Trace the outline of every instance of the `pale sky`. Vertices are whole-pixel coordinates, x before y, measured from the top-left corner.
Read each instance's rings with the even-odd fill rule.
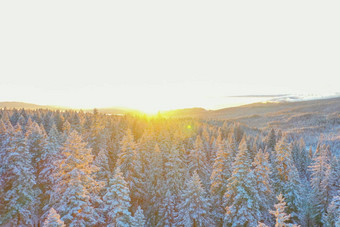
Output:
[[[17,101],[84,108],[115,106],[123,106],[148,111],[152,111],[196,106],[212,109],[262,100],[261,98],[239,98],[230,96],[288,94],[327,95],[339,92],[340,72],[340,1],[241,1],[128,1],[44,1],[5,1],[0,1],[0,101]]]

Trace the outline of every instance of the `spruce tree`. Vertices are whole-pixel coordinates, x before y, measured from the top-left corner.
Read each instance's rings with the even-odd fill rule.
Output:
[[[279,196],[277,196],[278,203],[276,204],[275,205],[275,209],[274,211],[270,211],[271,214],[275,216],[275,227],[298,227],[298,225],[289,223],[291,216],[291,215],[286,213],[285,211],[287,207],[286,208],[286,203],[282,194],[279,194]]]
[[[145,219],[143,212],[143,211],[139,205],[137,209],[137,210],[134,215],[132,219],[131,227],[144,227],[146,222]]]
[[[65,226],[64,222],[60,219],[60,215],[52,208],[51,208],[48,213],[47,217],[42,226],[45,227],[65,227]]]
[[[291,213],[292,219],[296,222],[301,222],[303,218],[301,217],[302,211],[301,213],[302,208],[303,198],[301,194],[301,190],[302,186],[297,169],[296,168],[293,161],[290,148],[287,142],[286,136],[282,136],[282,137],[277,143],[275,149],[275,160],[273,166],[273,179],[274,186],[276,193],[282,193],[287,203],[287,212]]]
[[[190,159],[189,164],[190,173],[192,173],[196,171],[197,173],[200,177],[201,178],[204,185],[207,186],[209,185],[209,181],[208,177],[210,176],[210,171],[208,167],[207,155],[204,150],[204,144],[200,136],[197,136],[194,146],[194,149],[190,151],[190,156],[189,154]]]
[[[317,224],[321,224],[321,219],[323,214],[326,210],[330,202],[331,198],[331,191],[332,175],[330,161],[328,153],[329,151],[327,147],[319,145],[317,149],[316,154],[314,155],[312,163],[310,167],[311,172],[311,185],[313,189],[313,216]]]
[[[55,183],[51,197],[51,203],[61,216],[66,225],[73,226],[85,226],[94,225],[102,222],[99,211],[94,203],[98,201],[97,194],[99,190],[98,184],[93,177],[93,174],[96,169],[92,164],[93,157],[91,154],[91,150],[86,147],[86,143],[83,142],[81,136],[76,131],[72,131],[62,146],[61,151],[62,158],[56,161],[57,170],[54,172]]]
[[[226,191],[228,181],[232,174],[232,170],[233,152],[229,144],[224,141],[219,144],[211,176],[211,182],[210,193],[212,197],[213,207],[213,215],[218,223],[223,223],[223,219],[225,212],[225,208],[223,205],[223,197]]]
[[[269,214],[268,212],[270,207],[272,203],[273,192],[272,189],[270,176],[271,172],[271,166],[269,162],[269,153],[265,152],[260,149],[257,153],[254,160],[252,164],[254,169],[253,170],[253,174],[255,178],[256,189],[259,197],[260,198],[259,203],[259,207],[261,214],[262,220],[266,220],[269,221]]]
[[[114,173],[114,177],[110,179],[109,187],[107,187],[107,191],[103,197],[104,207],[104,211],[106,215],[106,223],[110,226],[114,227],[131,226],[131,214],[129,210],[130,206],[131,206],[130,202],[129,189],[127,184],[121,172],[119,167],[117,167]]]
[[[161,227],[171,227],[176,226],[177,220],[177,211],[175,196],[173,196],[169,189],[167,191],[163,200],[160,205],[159,214],[159,218],[158,222],[156,226]]]
[[[183,193],[182,202],[179,206],[180,211],[178,220],[179,220],[178,224],[186,227],[197,226],[212,226],[213,222],[209,214],[210,203],[203,188],[198,174],[194,172],[193,176],[187,183],[186,188]]]
[[[2,199],[4,208],[1,215],[1,222],[5,224],[9,222],[16,226],[25,225],[33,225],[33,221],[36,217],[37,203],[36,198],[40,192],[35,188],[36,183],[36,179],[32,165],[32,157],[28,150],[26,140],[19,124],[13,129],[12,127],[8,127],[7,135],[8,137],[6,141],[3,141],[2,147],[1,168],[1,187],[3,195]]]
[[[224,219],[224,226],[256,226],[261,214],[259,210],[259,198],[256,190],[255,183],[255,178],[251,170],[251,162],[248,151],[246,137],[244,136],[239,146],[239,151],[233,164],[233,170],[232,175],[227,186],[227,190],[224,196],[226,211]]]
[[[332,200],[327,209],[327,210],[328,211],[323,214],[322,223],[327,227],[340,226],[340,196],[335,196]]]

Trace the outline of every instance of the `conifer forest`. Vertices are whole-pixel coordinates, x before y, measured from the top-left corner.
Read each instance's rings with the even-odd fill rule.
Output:
[[[110,115],[97,112],[67,111],[40,109],[35,110],[19,109],[1,109],[0,114],[0,226],[141,226],[263,226],[340,226],[340,167],[339,150],[328,141],[322,138],[321,133],[314,132],[312,140],[308,137],[312,134],[302,134],[271,128],[260,129],[232,121],[211,119],[165,117],[160,114],[155,116],[137,115]]]

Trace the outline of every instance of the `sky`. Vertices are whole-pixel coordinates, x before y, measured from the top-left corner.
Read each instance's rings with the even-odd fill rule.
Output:
[[[8,1],[0,1],[0,101],[16,101],[81,108],[106,107],[116,106],[134,108],[148,112],[189,107],[199,107],[214,109],[254,102],[271,100],[272,96],[279,97],[283,94],[294,95],[301,97],[322,97],[339,94],[340,70],[340,5],[339,1],[188,1],[184,0],[162,1],[85,1]]]

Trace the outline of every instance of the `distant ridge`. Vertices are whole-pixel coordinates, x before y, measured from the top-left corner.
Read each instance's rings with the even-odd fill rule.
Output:
[[[28,109],[32,110],[39,109],[60,110],[82,110],[85,112],[93,112],[93,109],[80,109],[67,107],[63,107],[47,105],[41,105],[29,103],[21,102],[11,102],[7,101],[9,102],[0,102],[0,109],[6,108],[9,109]],[[132,109],[124,108],[117,108],[113,107],[111,108],[96,108],[100,113],[109,114],[126,114],[134,112],[139,112],[137,111]]]
[[[22,102],[0,102],[0,108],[15,109],[23,109],[21,108],[28,109],[51,109],[54,107],[50,106],[39,105],[35,104]]]

